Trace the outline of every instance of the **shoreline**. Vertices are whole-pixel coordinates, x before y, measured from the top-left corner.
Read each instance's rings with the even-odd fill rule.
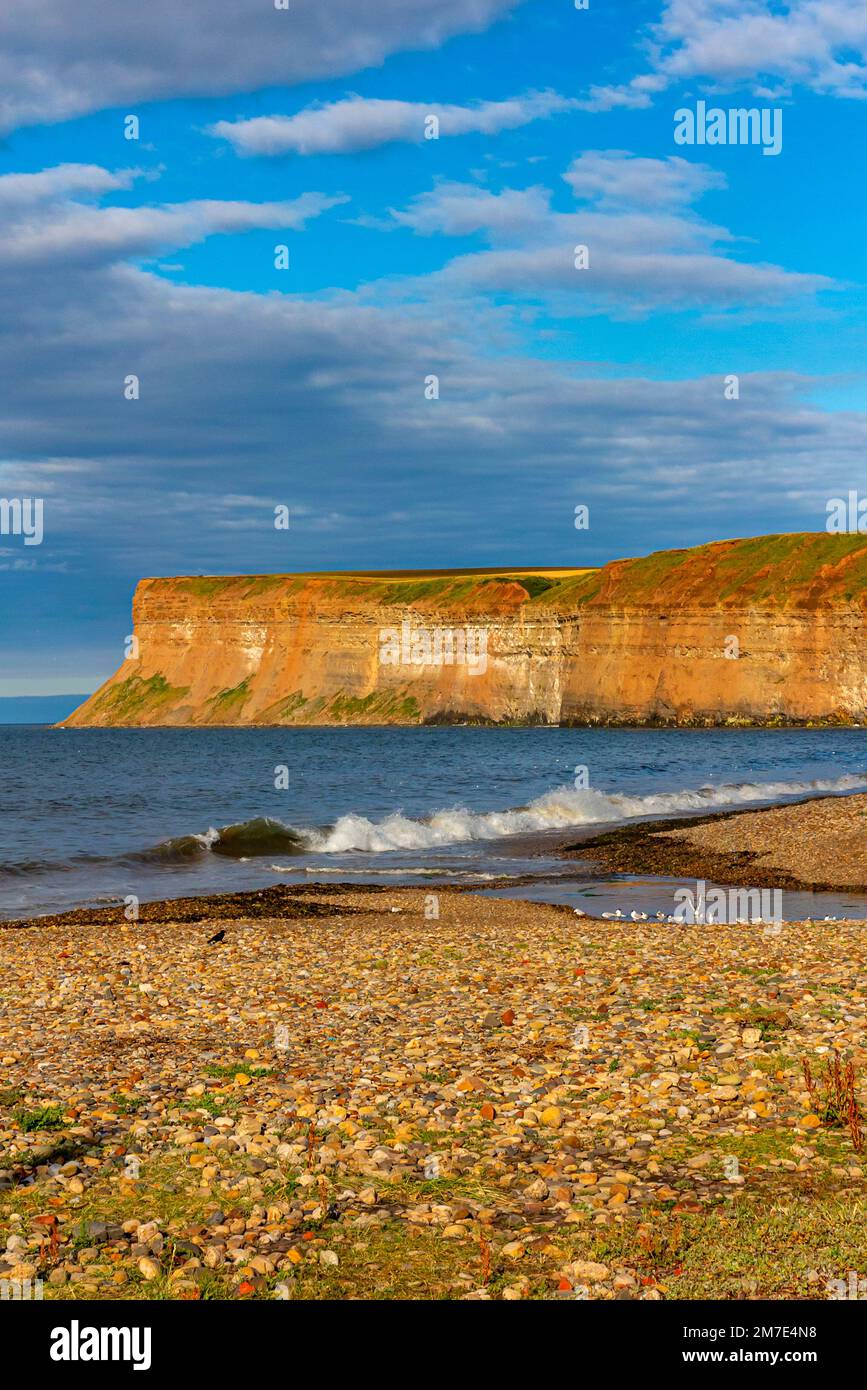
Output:
[[[793,716],[743,717],[716,718],[712,715],[636,718],[618,715],[577,717],[554,721],[532,716],[510,719],[497,719],[444,711],[416,720],[397,720],[343,721],[338,719],[277,722],[263,721],[146,723],[128,722],[69,724],[70,717],[40,726],[55,731],[73,729],[77,732],[130,730],[153,731],[188,729],[194,732],[211,729],[225,732],[236,729],[284,730],[322,728],[362,729],[423,728],[484,728],[508,730],[529,728],[570,729],[630,729],[638,731],[720,730],[743,731],[844,730],[867,729],[867,725],[860,719],[837,716],[800,719]]]
[[[862,792],[817,796],[749,810],[724,811],[691,818],[668,819],[621,826],[573,844],[560,847],[565,859],[590,854],[602,868],[617,873],[663,876],[708,881],[740,887],[810,892],[867,893],[867,796]],[[840,854],[843,829],[852,838],[860,837],[862,843],[844,847],[851,852]],[[741,846],[735,847],[729,827],[741,838]],[[804,870],[805,863],[815,865],[813,873]],[[816,835],[824,837],[817,850]]]
[[[867,850],[861,874],[849,878],[837,874],[808,878],[795,872],[805,857],[800,845],[785,844],[787,862],[775,865],[759,863],[760,855],[774,845],[774,818],[797,822],[814,816],[807,808],[825,808],[823,816],[836,836],[840,822],[852,819],[838,808],[854,804],[866,823],[862,833],[867,844],[867,793],[849,792],[805,797],[795,801],[747,810],[741,808],[624,824],[574,842],[575,828],[551,852],[575,865],[574,882],[600,878],[600,871],[618,875],[657,876],[751,888],[795,891],[867,894]],[[396,890],[396,884],[361,884],[337,878],[331,882],[271,883],[263,888],[141,901],[139,909],[140,922],[196,922],[268,917],[283,920],[320,915],[316,906],[305,906],[304,901],[329,896],[333,891],[384,894]],[[39,925],[49,928],[95,922],[128,926],[120,898],[116,906],[71,908],[63,911],[0,921],[0,929],[17,930]],[[751,839],[760,823],[762,848],[714,845],[714,833],[704,828],[725,825],[749,829]],[[480,893],[478,884],[443,884],[433,876],[423,884],[399,886],[410,891]],[[486,893],[522,887],[538,881],[536,874],[526,873],[493,878],[483,886]],[[839,844],[834,843],[835,864],[840,863]]]

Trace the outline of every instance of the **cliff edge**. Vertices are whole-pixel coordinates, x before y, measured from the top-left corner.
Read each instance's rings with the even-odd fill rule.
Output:
[[[867,723],[867,536],[817,533],[725,541],[616,562],[597,570],[552,569],[152,578],[140,581],[133,600],[134,642],[119,670],[63,723],[67,726],[410,724],[439,722],[748,724],[753,723]]]

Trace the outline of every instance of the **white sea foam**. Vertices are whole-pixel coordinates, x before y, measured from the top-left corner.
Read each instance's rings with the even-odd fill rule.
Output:
[[[826,780],[731,784],[636,796],[562,786],[542,795],[523,808],[477,814],[464,809],[441,810],[424,819],[413,819],[396,813],[378,822],[353,814],[341,817],[329,830],[300,832],[308,850],[324,854],[356,851],[371,853],[430,848],[519,834],[605,823],[616,823],[636,818],[660,818],[692,812],[709,812],[748,803],[764,803],[795,796],[867,789],[867,773]]]
[[[371,869],[367,867],[355,869],[344,866],[309,865],[302,868],[289,864],[270,864],[271,872],[293,874],[334,874],[344,876],[358,874],[368,877],[405,877],[410,873],[415,877],[431,876],[440,879],[452,877],[467,881],[493,882],[502,877],[514,877],[514,875],[497,875],[486,872],[473,872],[462,869],[428,868],[424,867]]]

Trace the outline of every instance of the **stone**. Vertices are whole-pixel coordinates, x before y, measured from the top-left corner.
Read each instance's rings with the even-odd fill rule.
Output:
[[[526,1249],[523,1243],[519,1241],[512,1241],[505,1244],[502,1249],[502,1255],[506,1258],[515,1261],[525,1257]]]

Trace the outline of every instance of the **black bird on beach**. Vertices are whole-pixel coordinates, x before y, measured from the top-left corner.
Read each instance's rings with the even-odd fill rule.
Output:
[[[225,937],[225,930],[219,930],[208,940],[207,945],[222,943]]]

